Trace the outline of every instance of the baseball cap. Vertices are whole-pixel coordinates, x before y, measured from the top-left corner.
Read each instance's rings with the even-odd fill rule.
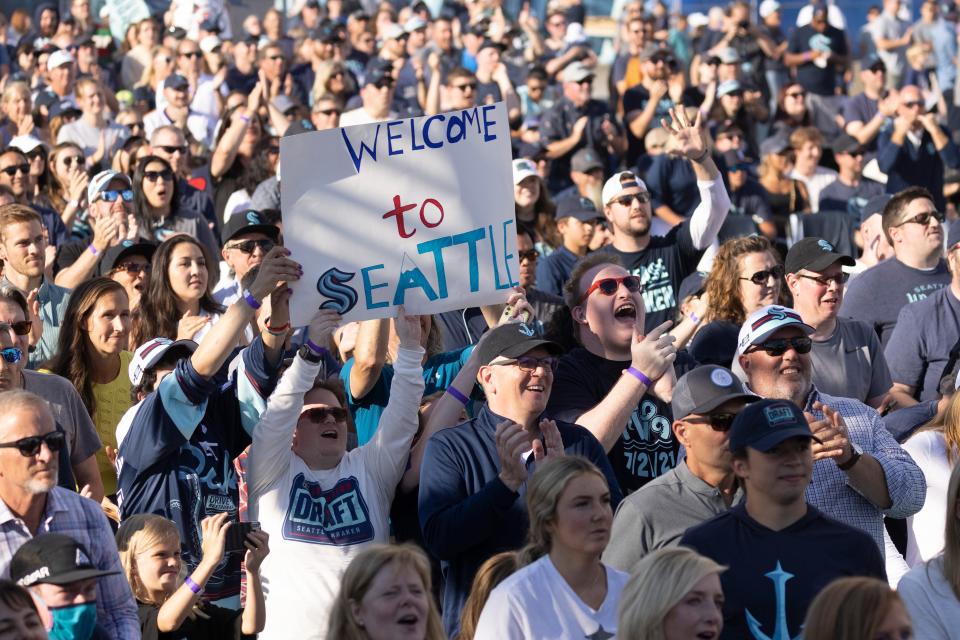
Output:
[[[892,199],[893,195],[891,194],[881,194],[870,199],[861,210],[861,215],[860,220],[861,224],[873,215],[882,214],[887,204]]]
[[[526,158],[519,158],[512,161],[513,179],[514,185],[518,185],[523,180],[528,177],[539,175],[533,162]]]
[[[478,48],[478,52],[484,49],[489,48],[493,48],[499,51],[503,51],[503,46],[500,44],[490,39],[484,39],[480,44]]]
[[[615,174],[606,181],[602,190],[602,201],[604,205],[608,204],[624,190],[628,188],[638,187],[643,191],[647,191],[647,187],[643,181],[631,171],[622,171]]]
[[[75,61],[73,57],[66,49],[58,49],[50,54],[47,60],[47,68],[50,69],[61,66],[65,64],[71,64]]]
[[[734,451],[748,447],[764,452],[768,452],[782,442],[795,437],[804,437],[821,442],[811,431],[808,423],[800,408],[789,400],[762,399],[747,406],[737,415],[732,424],[729,437],[729,448]]]
[[[410,33],[421,29],[425,29],[429,24],[423,18],[418,15],[413,15],[404,23],[403,27],[405,32]]]
[[[767,18],[772,14],[780,9],[780,4],[775,0],[763,0],[759,7],[759,14],[761,18]]]
[[[743,88],[738,80],[728,80],[721,83],[720,84],[717,89],[717,96],[720,97],[736,93],[742,93]]]
[[[885,62],[875,53],[867,54],[861,62],[861,70],[870,69],[868,70],[874,71],[880,68],[886,70]]]
[[[27,154],[39,147],[43,146],[43,142],[37,138],[31,135],[19,135],[12,138],[7,146],[15,148]]]
[[[732,171],[736,168],[740,168],[754,164],[753,158],[742,156],[737,150],[728,150],[722,154],[727,171]]]
[[[367,68],[364,80],[364,86],[373,85],[378,83],[388,77],[392,78],[392,64],[385,60],[378,58],[371,61]]]
[[[394,23],[390,23],[383,28],[382,37],[384,40],[401,38],[406,33],[401,25]]]
[[[177,40],[181,40],[187,37],[187,32],[184,28],[177,26],[169,26],[164,32],[164,37],[171,37]]]
[[[287,128],[282,137],[287,137],[307,132],[316,131],[316,129],[312,122],[309,119],[302,118],[294,120]]]
[[[706,26],[709,24],[709,19],[707,15],[701,12],[695,12],[688,15],[687,20],[690,27],[696,28]]]
[[[671,403],[673,416],[678,419],[694,414],[704,414],[731,400],[743,400],[749,403],[759,401],[759,397],[747,391],[740,380],[727,368],[716,365],[707,365],[698,367],[686,373],[676,382]]]
[[[785,260],[785,273],[796,273],[803,269],[819,272],[839,261],[841,265],[851,267],[855,265],[855,260],[851,257],[837,252],[831,243],[822,238],[814,237],[806,237],[793,244],[787,253]]]
[[[286,112],[297,107],[297,103],[289,96],[285,94],[279,94],[273,99],[272,104],[276,109],[282,113],[286,114]]]
[[[108,186],[110,182],[116,179],[124,181],[129,189],[133,187],[130,178],[123,173],[112,170],[104,170],[94,175],[88,182],[87,195],[88,202],[92,203],[96,201],[96,196]]]
[[[201,22],[199,26],[199,30],[206,31],[212,33],[220,33],[221,29],[219,25],[219,16],[210,16]]]
[[[523,323],[508,323],[489,330],[477,348],[479,361],[485,366],[498,357],[505,357],[509,358],[518,357],[538,347],[543,347],[554,355],[560,355],[563,351],[559,344],[538,336],[536,330],[530,325]]]
[[[742,355],[748,347],[763,342],[771,335],[783,328],[790,327],[796,327],[801,329],[809,335],[816,330],[802,321],[802,317],[793,309],[778,305],[768,305],[751,313],[740,328],[738,339],[737,356]]]
[[[843,133],[834,140],[831,144],[831,148],[834,154],[846,154],[859,151],[861,154],[864,150],[864,147],[858,140],[847,134]]]
[[[158,337],[149,340],[137,348],[129,365],[128,374],[132,385],[137,386],[142,381],[144,374],[157,364],[170,349],[181,347],[191,354],[197,349],[197,343],[192,340],[180,340],[174,341],[164,337]]]
[[[202,52],[209,54],[222,45],[222,42],[218,36],[214,35],[208,35],[201,39],[198,45]]]
[[[780,154],[791,148],[788,138],[785,136],[777,134],[766,139],[760,144],[760,150],[761,156],[765,156],[775,154]]]
[[[244,233],[262,233],[271,238],[274,242],[278,242],[279,230],[275,225],[269,224],[263,216],[256,210],[239,211],[231,215],[224,227],[221,236],[221,243],[225,245],[230,240],[237,235]]]
[[[164,89],[170,88],[179,90],[184,89],[189,87],[189,80],[180,74],[172,74],[164,80],[163,85]]]
[[[102,277],[109,274],[112,269],[125,258],[132,255],[137,255],[145,257],[149,263],[152,259],[152,257],[156,249],[156,245],[149,242],[138,242],[127,239],[114,246],[110,247],[105,251],[102,259],[99,265],[99,272]]]
[[[564,69],[562,78],[564,83],[571,82],[579,83],[589,78],[592,79],[595,75],[592,70],[584,66],[581,62],[577,61],[570,64]]]
[[[110,575],[119,575],[119,571],[100,570],[94,566],[85,547],[69,536],[57,533],[43,533],[32,538],[19,547],[10,560],[10,576],[12,580],[25,587],[41,583],[59,585],[64,585],[87,579]]]
[[[571,159],[571,170],[582,173],[586,173],[595,169],[604,167],[595,150],[591,148],[583,148],[574,153]]]
[[[947,243],[946,247],[948,251],[954,247],[960,240],[960,223],[954,222],[950,225],[947,236]]]
[[[556,203],[555,219],[558,220],[568,217],[573,217],[582,222],[593,221],[602,218],[602,214],[597,210],[595,205],[590,199],[580,196],[571,196],[560,198]]]
[[[60,116],[64,116],[71,113],[79,115],[81,111],[73,101],[69,99],[62,99],[51,104],[48,109],[48,117],[51,119]]]

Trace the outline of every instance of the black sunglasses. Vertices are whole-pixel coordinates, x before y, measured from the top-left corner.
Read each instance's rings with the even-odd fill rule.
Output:
[[[461,91],[466,91],[468,88],[472,91],[476,91],[477,87],[477,83],[465,83],[463,84],[453,85],[453,88],[457,89]]]
[[[944,219],[944,215],[942,213],[934,211],[935,212],[927,212],[919,214],[900,223],[894,226],[899,227],[909,223],[915,223],[923,226],[927,226],[931,218],[935,218],[939,223],[943,223]]]
[[[188,52],[182,52],[179,54],[181,57],[194,58],[200,58],[202,55],[200,51],[192,51]]]
[[[12,177],[18,172],[22,173],[25,175],[29,174],[30,169],[30,165],[25,163],[26,164],[15,165],[4,168],[2,170],[5,174]]]
[[[776,281],[783,277],[784,273],[784,267],[781,265],[777,265],[769,269],[756,272],[749,277],[740,277],[739,280],[748,280],[757,285],[763,285],[767,283],[770,277],[773,277]]]
[[[701,424],[708,424],[714,431],[721,432],[725,432],[729,431],[737,414],[729,413],[718,413],[705,414],[702,419],[686,421]]]
[[[789,348],[793,348],[798,354],[804,354],[809,353],[812,347],[812,339],[805,336],[768,340],[762,343],[756,345],[745,353],[753,353],[760,350],[764,351],[769,355],[775,357],[782,356]]]
[[[538,259],[540,255],[539,251],[535,249],[528,250],[518,251],[518,256],[520,261],[529,260],[533,261]]]
[[[625,207],[631,206],[634,199],[636,199],[641,205],[650,202],[651,198],[649,192],[640,192],[635,194],[626,195],[613,199],[613,201]]]
[[[32,321],[26,320],[10,323],[0,323],[0,332],[8,332],[12,329],[15,335],[22,336],[27,335],[30,333],[32,326]]]
[[[275,241],[268,239],[249,239],[229,246],[228,249],[236,249],[246,254],[252,254],[258,246],[264,254],[268,252],[275,246]]]
[[[334,108],[330,109],[318,109],[313,112],[318,113],[328,116],[333,115],[331,114],[341,115],[341,110]]]
[[[559,364],[559,358],[553,356],[549,356],[541,358],[530,356],[521,356],[516,358],[501,360],[503,361],[490,362],[491,366],[500,366],[517,365],[521,371],[530,372],[534,371],[541,366],[555,373]]]
[[[46,158],[45,153],[42,148],[38,148],[26,154],[28,160],[32,161],[38,158]]]
[[[113,273],[123,271],[132,276],[137,275],[142,272],[146,274],[150,273],[152,269],[152,265],[149,263],[139,263],[130,262],[115,266],[112,270]]]
[[[392,79],[385,78],[378,81],[373,84],[377,89],[392,88],[394,83]]]
[[[176,153],[185,154],[189,148],[185,145],[181,146],[167,145],[160,145],[156,148],[162,149],[166,154],[172,155]]]
[[[160,171],[144,171],[143,176],[144,176],[144,180],[152,182],[157,182],[161,180],[166,181],[173,181],[173,173],[170,169],[165,169]]]
[[[64,157],[60,159],[65,166],[70,167],[74,165],[81,166],[84,162],[83,156],[74,156]]]
[[[832,276],[813,276],[802,274],[797,274],[799,277],[815,281],[822,286],[827,287],[832,283],[836,283],[840,287],[849,280],[849,273],[842,272]]]
[[[316,407],[307,410],[301,413],[301,417],[305,417],[311,422],[317,424],[325,422],[328,416],[332,416],[335,422],[345,422],[348,413],[345,409],[333,407]]]
[[[59,452],[65,444],[65,434],[60,431],[53,431],[42,436],[33,436],[22,438],[12,442],[4,443],[0,443],[0,448],[15,448],[25,457],[29,457],[37,455],[40,451],[42,444],[46,444],[50,451],[54,453]]]

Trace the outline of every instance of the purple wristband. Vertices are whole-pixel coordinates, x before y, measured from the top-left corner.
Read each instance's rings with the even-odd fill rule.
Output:
[[[242,294],[243,298],[251,308],[255,310],[259,310],[262,305],[249,291],[245,289]]]
[[[188,576],[184,580],[184,584],[195,594],[199,595],[204,589],[194,581]]]
[[[309,349],[318,355],[322,356],[327,353],[327,349],[313,342],[308,338],[305,342]]]
[[[648,387],[652,387],[653,383],[644,373],[632,366],[625,370],[628,373],[634,376],[646,386]]]
[[[94,255],[98,255],[98,251],[92,243],[88,246],[89,251]]]
[[[456,399],[460,402],[465,406],[470,402],[469,398],[453,386],[451,386],[446,389],[447,393]]]

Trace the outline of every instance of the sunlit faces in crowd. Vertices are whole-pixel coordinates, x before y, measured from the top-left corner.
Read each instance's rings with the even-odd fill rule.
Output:
[[[539,256],[539,251],[537,251],[529,234],[525,231],[519,231],[517,235],[517,241],[518,257],[520,264],[520,268],[518,278],[520,286],[526,288],[535,286],[536,276],[536,268]]]
[[[596,353],[602,353],[612,359],[628,359],[631,343],[638,327],[644,327],[645,309],[638,275],[633,277],[623,266],[606,263],[602,263],[589,269],[580,277],[578,289],[581,301],[571,309],[574,320],[579,326],[580,339],[584,346]]]
[[[209,279],[209,271],[205,256],[199,244],[192,242],[182,242],[172,249],[167,276],[171,290],[175,296],[185,303],[192,303],[200,300],[207,291]]]
[[[545,410],[552,386],[557,360],[556,356],[545,348],[537,347],[517,358],[498,357],[480,369],[478,377],[486,393],[491,410],[499,415],[516,415],[538,416]]]
[[[810,349],[809,338],[804,330],[794,326],[780,329],[760,343],[749,347],[739,358],[739,363],[747,376],[751,390],[763,397],[788,400],[805,404],[805,399],[812,383],[812,367],[809,354]],[[779,348],[773,349],[773,341],[787,340],[786,349],[778,355]]]
[[[765,305],[778,303],[784,271],[776,258],[767,251],[743,254],[739,259],[739,284],[740,300],[746,316]]]

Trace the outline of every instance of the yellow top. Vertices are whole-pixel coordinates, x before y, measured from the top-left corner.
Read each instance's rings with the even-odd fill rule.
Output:
[[[92,418],[104,448],[96,453],[96,457],[104,487],[105,495],[110,496],[117,492],[117,479],[115,467],[106,454],[106,446],[117,450],[116,428],[120,420],[131,404],[130,393],[131,385],[127,371],[133,355],[130,351],[121,351],[121,366],[118,376],[109,383],[92,385],[96,406],[96,411]]]

